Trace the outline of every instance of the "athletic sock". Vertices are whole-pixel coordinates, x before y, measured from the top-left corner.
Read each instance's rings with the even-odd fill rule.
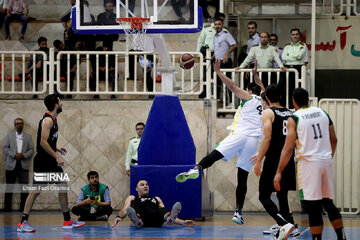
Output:
[[[313,234],[312,237],[313,240],[321,240],[322,239],[322,235],[320,234]]]
[[[335,229],[335,231],[337,235],[338,240],[346,240],[345,231],[344,233],[344,229],[343,227],[341,228]]]
[[[28,221],[28,219],[29,215],[24,213],[23,212],[21,222],[22,224],[25,220]]]
[[[69,211],[65,212],[63,212],[64,220],[65,221],[70,221],[71,218],[70,215]]]
[[[193,168],[196,170],[202,171],[202,167],[203,166],[197,165]]]

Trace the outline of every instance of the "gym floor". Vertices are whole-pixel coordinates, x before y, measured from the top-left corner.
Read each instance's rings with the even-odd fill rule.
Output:
[[[86,222],[86,225],[80,228],[69,230],[63,230],[62,227],[63,218],[61,212],[32,212],[29,218],[29,223],[38,230],[34,233],[16,233],[17,225],[20,219],[20,213],[16,212],[0,214],[0,239],[70,239],[133,239],[137,240],[144,239],[177,239],[188,240],[195,239],[199,240],[208,239],[274,239],[272,235],[263,234],[262,231],[268,228],[275,223],[266,213],[244,213],[245,225],[237,225],[231,222],[232,213],[215,213],[214,217],[205,218],[205,221],[197,221],[195,226],[191,227],[186,227],[175,225],[165,225],[161,228],[143,228],[139,229],[126,219],[113,228],[111,226],[116,215],[114,213],[107,222]],[[343,216],[347,239],[351,240],[360,239],[360,216]],[[312,238],[308,224],[307,215],[295,214],[295,221],[299,226],[301,232],[300,236],[288,239],[311,240]],[[336,240],[337,238],[326,216],[324,216],[324,222],[325,226],[323,235],[323,239],[330,240]]]

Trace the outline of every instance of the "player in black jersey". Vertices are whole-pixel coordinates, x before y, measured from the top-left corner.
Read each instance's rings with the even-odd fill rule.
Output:
[[[273,180],[279,163],[281,151],[285,142],[286,134],[286,127],[287,119],[293,114],[289,109],[281,107],[279,103],[280,99],[280,88],[275,84],[270,84],[266,90],[266,98],[269,104],[269,108],[264,111],[262,116],[263,126],[263,137],[259,153],[253,155],[254,172],[258,176],[260,176],[259,189],[259,199],[266,210],[274,219],[281,228],[284,228],[283,235],[278,237],[277,239],[282,239],[287,237],[294,228],[294,223],[292,215],[290,214],[287,195],[289,190],[296,190],[296,186],[295,165],[294,161],[290,161],[290,162],[285,170],[281,183],[282,189],[276,193],[279,203],[279,211],[275,204],[271,199],[271,195],[275,190],[273,184]],[[261,162],[265,155],[266,157],[263,165],[263,169],[261,173]],[[293,233],[299,235],[299,231],[297,230]]]
[[[58,148],[56,147],[58,136],[57,116],[62,112],[62,103],[59,97],[55,94],[51,94],[44,98],[44,103],[48,111],[40,120],[37,136],[37,153],[34,159],[34,173],[44,173],[63,172],[62,167],[64,164],[64,160],[61,155],[64,155],[67,151],[63,148]],[[36,230],[28,222],[29,213],[37,197],[41,193],[38,191],[29,193],[26,201],[21,222],[18,226],[17,232],[35,232]],[[84,222],[78,222],[70,217],[68,205],[68,197],[66,192],[59,192],[59,201],[63,212],[64,218],[63,229],[69,229],[83,226]],[[35,184],[46,184],[49,182],[42,182],[33,180]],[[67,184],[63,182],[55,182],[58,184]],[[57,154],[58,151],[61,154]]]
[[[127,216],[128,216],[133,223],[138,227],[161,227],[166,221],[169,225],[173,223],[186,226],[192,226],[195,222],[191,220],[182,220],[177,217],[181,210],[181,206],[180,202],[175,203],[172,208],[171,212],[165,207],[162,201],[159,197],[155,196],[156,197],[149,196],[149,186],[147,181],[142,179],[137,181],[136,188],[137,193],[138,191],[138,196],[130,195],[125,201],[124,207],[119,211],[117,216],[114,221],[112,227],[116,226],[117,223],[122,220]]]

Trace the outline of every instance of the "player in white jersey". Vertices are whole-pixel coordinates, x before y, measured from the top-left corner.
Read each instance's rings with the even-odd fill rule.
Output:
[[[281,174],[289,161],[296,144],[297,161],[297,177],[300,194],[300,199],[303,200],[309,217],[309,223],[313,238],[313,240],[321,240],[323,226],[322,213],[322,206],[323,206],[337,235],[337,238],[341,240],[346,239],[343,226],[342,217],[333,202],[334,196],[332,158],[336,148],[337,140],[333,124],[329,116],[320,108],[308,106],[309,96],[307,90],[300,88],[293,90],[293,102],[294,106],[297,111],[288,119],[287,128],[287,137],[282,151],[279,165],[274,180],[274,187],[278,192],[280,189]]]
[[[237,97],[241,99],[241,105],[238,109],[235,115],[230,134],[209,154],[200,161],[195,168],[177,175],[175,179],[179,182],[183,182],[190,178],[193,179],[198,178],[199,172],[213,165],[215,161],[222,159],[226,161],[230,160],[233,156],[238,155],[237,162],[238,174],[237,172],[238,183],[236,191],[236,197],[237,207],[232,221],[238,224],[244,224],[244,221],[241,215],[247,189],[247,180],[251,165],[249,159],[256,151],[258,141],[262,133],[262,124],[261,115],[263,110],[261,97],[259,97],[260,93],[264,90],[261,80],[257,77],[254,78],[256,83],[252,82],[248,84],[247,91],[240,88],[229,78],[220,71],[220,60],[216,60],[214,68],[218,76],[225,84]],[[258,74],[253,70],[254,74]]]

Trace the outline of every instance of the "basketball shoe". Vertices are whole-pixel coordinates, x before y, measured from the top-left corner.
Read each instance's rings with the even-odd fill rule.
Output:
[[[180,212],[181,210],[181,203],[179,202],[177,202],[173,205],[172,210],[170,214],[167,218],[166,220],[167,224],[172,224],[176,221],[175,220]]]
[[[243,219],[241,214],[237,211],[236,210],[232,219],[232,223],[233,222],[237,224],[245,224],[245,221]]]
[[[139,217],[135,210],[131,207],[128,207],[126,210],[127,215],[129,218],[133,223],[135,225],[139,228],[141,228],[143,226],[143,222],[142,221]]]
[[[199,169],[195,168],[193,168],[186,172],[183,172],[177,175],[176,177],[176,181],[180,183],[182,183],[186,181],[188,179],[197,179],[199,176]]]
[[[270,228],[263,231],[263,234],[275,234],[279,229],[279,228],[278,224],[274,224],[276,225],[272,225]]]
[[[63,224],[63,229],[69,229],[81,227],[85,225],[85,223],[83,222],[79,222],[74,219],[71,218],[69,221],[64,221]]]
[[[29,221],[24,220],[23,222],[18,224],[17,232],[21,232],[25,233],[34,232],[37,230],[31,226],[28,222]]]
[[[289,223],[288,223],[283,226],[281,226],[275,239],[280,240],[287,239],[287,238],[291,233],[294,230],[295,226],[293,224]]]

